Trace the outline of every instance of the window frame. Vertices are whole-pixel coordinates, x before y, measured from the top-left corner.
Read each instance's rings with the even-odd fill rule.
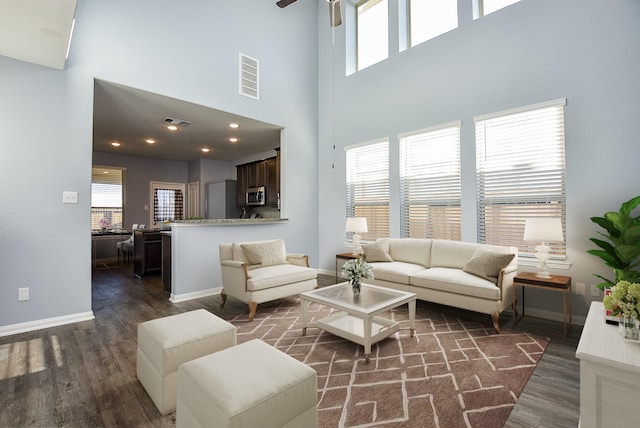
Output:
[[[475,117],[476,141],[477,231],[478,242],[491,244],[517,246],[523,261],[534,259],[536,242],[528,242],[523,239],[525,221],[527,217],[561,216],[564,242],[547,243],[552,249],[551,255],[553,261],[561,263],[567,259],[566,238],[566,205],[565,112],[566,98],[555,100]],[[515,155],[519,148],[510,143],[503,130],[510,126],[519,134],[515,137],[527,143],[527,150]],[[493,228],[501,228],[502,241],[495,232],[488,232],[487,216],[504,217],[500,220],[495,220]],[[512,152],[501,153],[488,162],[487,150],[498,152],[500,142],[503,148],[512,148]],[[487,130],[496,135],[503,135],[493,138],[498,142],[487,142]],[[533,128],[536,122],[547,124],[541,129]],[[555,153],[553,159],[548,156]]]
[[[500,10],[501,10],[512,5],[520,2],[522,0],[507,0],[512,2],[494,9],[489,12],[485,13],[485,0],[475,0],[473,4],[474,8],[473,15],[474,13],[474,19],[478,19]],[[487,0],[490,1],[494,0]]]
[[[156,221],[154,197],[155,195],[155,191],[159,189],[164,189],[181,191],[183,199],[182,212],[181,219],[184,219],[185,213],[185,204],[186,200],[185,189],[185,183],[180,183],[164,182],[150,181],[150,208],[149,210],[150,220],[149,224],[153,226],[158,226],[164,221]]]
[[[414,21],[414,14],[412,10],[412,6],[415,1],[421,1],[419,0],[406,0],[406,19],[407,23],[406,27],[407,35],[408,47],[412,48],[422,43],[426,42],[435,38],[439,36],[447,33],[459,27],[459,16],[458,5],[456,0],[448,0],[455,5],[456,17],[456,25],[453,27],[441,32],[432,35],[425,39],[418,42],[414,41],[413,33]]]

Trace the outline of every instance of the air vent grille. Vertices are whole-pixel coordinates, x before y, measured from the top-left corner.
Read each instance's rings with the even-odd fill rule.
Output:
[[[242,53],[239,53],[239,94],[247,96],[255,99],[259,99],[259,61]]]
[[[184,127],[188,126],[192,123],[191,122],[184,120],[167,117],[163,121],[168,124],[172,124],[180,127]]]

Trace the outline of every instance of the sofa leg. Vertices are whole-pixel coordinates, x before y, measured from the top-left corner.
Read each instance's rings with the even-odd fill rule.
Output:
[[[249,321],[253,321],[255,314],[256,313],[258,304],[255,302],[251,301],[250,303],[249,301]]]
[[[498,312],[493,312],[491,315],[494,328],[496,333],[500,334],[499,317],[500,313]]]
[[[224,291],[223,289],[220,294],[221,298],[221,302],[220,307],[223,308],[226,302],[227,296]]]

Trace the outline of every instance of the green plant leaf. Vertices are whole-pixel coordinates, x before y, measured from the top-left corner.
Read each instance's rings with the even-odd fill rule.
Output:
[[[613,256],[617,255],[616,254],[615,248],[611,243],[601,240],[594,238],[590,238],[590,240],[598,246],[603,249],[609,254]]]
[[[622,241],[628,244],[640,244],[640,225],[635,225],[625,229],[622,233],[620,237]]]
[[[636,245],[618,245],[615,250],[618,256],[621,261],[628,265],[639,257],[640,257],[640,246]]]
[[[597,224],[606,230],[610,236],[614,236],[617,237],[621,234],[620,233],[615,227],[615,226],[611,221],[606,218],[602,217],[591,217],[591,221]]]
[[[601,258],[605,263],[606,265],[614,268],[619,266],[621,262],[617,257],[618,256],[613,256],[611,255],[607,252],[603,250],[588,250],[587,253],[594,255]]]
[[[633,209],[635,209],[639,204],[640,206],[640,195],[639,195],[621,204],[620,210],[619,210],[621,214],[628,217]]]

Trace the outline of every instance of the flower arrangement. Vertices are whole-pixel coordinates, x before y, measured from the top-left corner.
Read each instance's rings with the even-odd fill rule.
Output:
[[[640,284],[623,280],[618,282],[611,290],[611,294],[604,297],[603,304],[606,309],[612,311],[613,315],[640,320]]]
[[[349,261],[343,265],[342,270],[342,276],[350,280],[350,282],[360,282],[362,278],[373,279],[374,277],[371,265],[366,262],[363,257],[359,257]]]
[[[104,230],[104,229],[108,229],[111,228],[111,225],[109,221],[105,218],[101,218],[99,221],[99,227]]]

